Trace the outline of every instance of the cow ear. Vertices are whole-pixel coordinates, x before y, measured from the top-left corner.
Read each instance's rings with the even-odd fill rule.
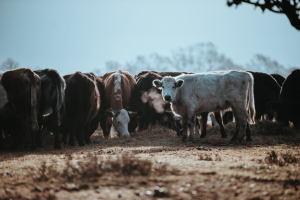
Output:
[[[105,112],[106,116],[110,117],[111,118],[115,116],[115,115],[114,111],[110,110],[109,110]]]
[[[129,117],[133,117],[138,114],[137,113],[137,112],[127,111],[129,116]]]
[[[163,87],[162,86],[162,82],[159,80],[157,79],[153,81],[153,86],[157,88]]]
[[[182,87],[183,83],[184,85],[184,80],[180,79],[176,81],[176,87],[178,87],[178,88]]]

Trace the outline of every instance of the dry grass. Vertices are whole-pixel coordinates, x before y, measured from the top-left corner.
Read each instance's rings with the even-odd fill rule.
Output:
[[[53,135],[45,135],[44,148],[40,148],[33,152],[20,151],[12,152],[0,152],[0,199],[137,199],[151,199],[155,198],[180,199],[300,199],[299,180],[299,166],[300,162],[299,133],[293,129],[283,127],[279,124],[271,122],[259,122],[251,127],[253,138],[252,143],[245,145],[230,145],[230,134],[234,132],[235,124],[231,123],[225,126],[228,135],[227,139],[221,138],[219,128],[208,127],[206,139],[195,136],[195,143],[183,143],[174,131],[157,126],[145,131],[134,133],[128,138],[104,139],[99,131],[91,137],[92,144],[82,147],[77,146],[73,147],[64,146],[62,150],[53,150]]]
[[[261,160],[264,162],[268,164],[275,164],[280,166],[284,166],[290,164],[299,164],[300,162],[300,158],[297,157],[293,154],[289,152],[284,153],[276,152],[274,150],[270,152]]]

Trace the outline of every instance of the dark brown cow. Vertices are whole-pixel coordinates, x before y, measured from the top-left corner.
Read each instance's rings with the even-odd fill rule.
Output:
[[[8,104],[7,107],[10,108],[18,120],[17,120],[21,125],[23,133],[24,140],[22,140],[22,137],[17,137],[13,147],[14,149],[20,142],[18,141],[24,141],[26,146],[29,143],[30,143],[32,149],[36,148],[35,147],[35,133],[38,129],[38,123],[37,116],[39,108],[40,103],[41,89],[41,81],[39,76],[29,69],[21,68],[22,69],[11,70],[6,72],[2,75],[1,82],[7,93]],[[27,142],[28,139],[30,142]]]
[[[99,77],[92,73],[88,73],[84,74],[86,75],[95,81],[96,85],[100,95],[100,109],[99,109],[97,114],[90,122],[90,126],[88,132],[88,134],[85,134],[86,138],[86,142],[90,140],[90,137],[95,131],[98,127],[100,121],[100,125],[103,131],[104,136],[105,135],[109,135],[108,134],[106,126],[106,123],[105,106],[106,105],[105,94],[104,84],[102,78]]]
[[[100,105],[100,101],[99,92],[96,85],[95,81],[87,76],[80,72],[76,72],[76,73],[69,75],[64,76],[66,81],[65,100],[65,109],[63,129],[64,134],[63,141],[66,142],[66,134],[69,133],[70,135],[69,144],[74,146],[74,134],[77,137],[79,145],[81,146],[85,145],[85,142],[89,143],[89,138],[85,135],[89,133],[90,122],[96,115],[99,109]]]
[[[118,134],[120,136],[130,137],[130,133],[128,131],[128,125],[130,118],[137,114],[136,112],[127,111],[127,110],[123,109],[129,107],[129,106],[136,82],[134,78],[127,72],[119,70],[117,71],[107,73],[103,76],[103,80],[105,88],[105,95],[107,104],[106,105],[106,115],[111,118],[113,118],[112,123]]]

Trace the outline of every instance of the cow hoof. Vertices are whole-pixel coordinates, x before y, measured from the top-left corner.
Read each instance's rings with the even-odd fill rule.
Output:
[[[189,138],[189,142],[192,143],[194,143],[194,138]]]
[[[186,142],[187,137],[182,137],[182,142]]]
[[[126,134],[121,137],[127,138],[130,138],[130,134]]]

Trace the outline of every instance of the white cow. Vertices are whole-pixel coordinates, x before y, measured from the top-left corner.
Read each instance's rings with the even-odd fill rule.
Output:
[[[231,141],[242,141],[246,133],[247,137],[247,141],[251,141],[251,133],[248,121],[248,110],[250,114],[250,119],[254,120],[255,112],[253,88],[253,78],[250,73],[242,71],[222,71],[218,72],[211,72],[195,74],[187,74],[174,77],[167,76],[161,80],[154,80],[153,85],[158,88],[162,88],[162,94],[164,101],[171,103],[172,110],[177,116],[182,118],[183,128],[183,132],[182,141],[187,140],[188,126],[190,127],[189,141],[193,141],[193,136],[195,125],[195,119],[196,115],[205,112],[213,112],[223,110],[231,107],[234,113],[236,120],[236,129]],[[242,134],[238,137],[239,132]]]

